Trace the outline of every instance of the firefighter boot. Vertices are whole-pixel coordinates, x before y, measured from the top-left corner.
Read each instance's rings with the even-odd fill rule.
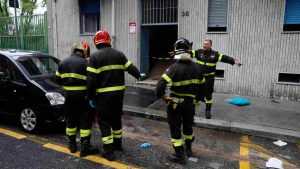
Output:
[[[206,108],[205,113],[206,119],[211,119],[211,108],[212,104],[206,104]]]
[[[76,135],[68,136],[67,134],[68,140],[68,147],[71,153],[75,153],[77,150]]]
[[[96,154],[100,152],[99,151],[98,149],[91,146],[90,143],[90,136],[85,136],[87,137],[81,137],[81,146],[80,157],[84,157],[90,155]]]
[[[173,146],[175,150],[175,154],[170,155],[168,156],[168,160],[169,160],[176,163],[183,164],[183,166],[186,162],[185,158],[184,149],[183,145],[181,146],[175,147]]]
[[[185,142],[185,152],[187,157],[191,157],[193,155],[192,150],[192,143],[194,139],[194,136],[192,140],[190,140],[186,139]]]
[[[113,145],[114,143],[114,150],[119,151],[123,151],[122,142],[122,138],[114,138]]]
[[[110,161],[115,161],[114,146],[114,144],[112,143],[110,144],[104,144],[103,147],[103,154],[102,154],[104,158],[105,158]]]

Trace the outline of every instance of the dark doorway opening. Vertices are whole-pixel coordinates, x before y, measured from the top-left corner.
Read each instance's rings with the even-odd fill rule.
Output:
[[[161,75],[167,67],[176,62],[171,57],[169,53],[173,50],[173,46],[177,38],[178,30],[177,25],[156,25],[154,26],[143,26],[142,28],[141,47],[142,45],[141,56],[141,70],[148,75],[148,79],[154,80],[158,80]]]

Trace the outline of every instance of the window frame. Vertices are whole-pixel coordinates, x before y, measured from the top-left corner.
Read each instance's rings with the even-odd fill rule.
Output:
[[[82,13],[81,8],[81,4],[80,0],[78,0],[79,12],[79,35],[82,36],[94,36],[94,35],[97,31],[101,29],[101,0],[98,1],[100,1],[99,12],[97,13],[98,12],[90,13]],[[85,29],[85,18],[86,18],[85,14],[95,14],[99,15],[97,17],[97,27],[95,31],[96,32],[86,32]]]
[[[283,11],[281,19],[282,23],[281,33],[284,34],[298,34],[300,33],[300,29],[298,30],[293,31],[289,30],[284,30],[285,21],[286,11],[287,0],[284,0],[283,3],[283,8],[282,13]],[[300,26],[300,23],[299,24]]]
[[[278,72],[277,76],[278,74],[277,78],[278,76],[276,84],[277,82],[277,84],[292,85],[296,85],[300,86],[300,81],[299,83],[293,82],[289,82],[279,81],[279,74],[296,74],[300,75],[300,73],[290,72]]]
[[[232,1],[228,0],[227,3],[227,18],[226,27],[226,31],[208,31],[209,14],[209,1],[211,0],[207,0],[207,6],[206,4],[207,8],[206,7],[207,11],[206,28],[206,34],[228,34],[229,30],[229,27],[230,23],[229,25],[230,19],[229,12],[231,8],[230,7],[230,2]]]

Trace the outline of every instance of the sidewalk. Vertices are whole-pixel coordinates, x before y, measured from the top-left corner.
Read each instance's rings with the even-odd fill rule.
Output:
[[[219,93],[214,93],[213,97],[214,103],[212,109],[212,119],[206,119],[204,114],[205,104],[203,103],[198,107],[196,109],[195,122],[196,126],[201,127],[227,131],[251,135],[292,142],[300,142],[300,103],[298,102],[282,100],[275,100],[267,98],[251,97],[244,97],[252,101],[251,105],[241,107],[233,105],[227,103],[227,99],[236,97],[236,95],[223,94]],[[125,113],[142,117],[166,121],[166,105],[161,99],[157,99],[155,95],[155,88],[144,88],[133,86],[128,86],[126,89],[123,108]]]

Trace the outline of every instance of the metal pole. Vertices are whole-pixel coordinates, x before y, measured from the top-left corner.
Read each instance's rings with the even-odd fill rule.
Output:
[[[16,8],[16,0],[14,0],[14,5],[15,19],[16,34],[16,49],[19,49],[19,43],[18,38],[19,40],[18,27],[17,13]]]

